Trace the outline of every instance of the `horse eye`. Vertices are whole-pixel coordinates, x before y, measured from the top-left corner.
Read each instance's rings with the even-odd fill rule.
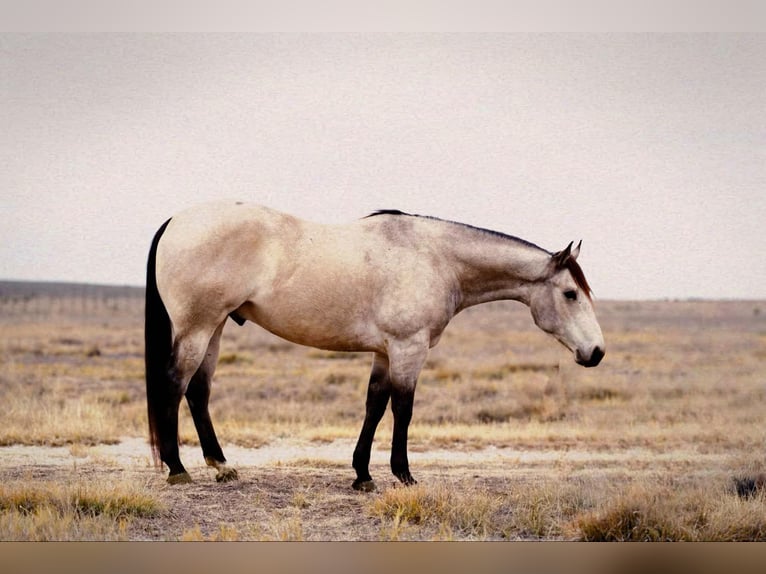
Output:
[[[564,295],[567,299],[571,300],[575,300],[577,299],[577,295],[576,291],[572,290],[564,291]]]

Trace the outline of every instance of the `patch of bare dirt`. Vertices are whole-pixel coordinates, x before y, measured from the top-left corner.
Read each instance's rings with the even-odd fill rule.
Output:
[[[372,500],[388,489],[398,487],[388,468],[388,447],[384,445],[372,451],[371,471],[379,488],[378,493],[359,493],[350,488],[354,475],[350,462],[353,440],[337,440],[330,443],[313,443],[280,439],[256,450],[228,445],[225,450],[231,464],[238,469],[241,480],[223,484],[214,482],[215,471],[204,466],[198,446],[182,446],[182,456],[194,481],[191,485],[166,485],[165,474],[152,466],[146,441],[138,438],[126,438],[118,444],[76,448],[68,447],[15,446],[0,448],[0,480],[58,481],[63,482],[127,480],[143,484],[162,501],[165,510],[155,517],[132,519],[128,535],[132,540],[225,539],[268,540],[379,540],[386,537],[385,525],[369,511]],[[444,484],[463,492],[478,488],[491,495],[505,493],[515,485],[541,479],[564,468],[566,473],[592,472],[610,473],[610,468],[632,466],[638,471],[655,469],[663,463],[678,465],[704,465],[705,454],[680,450],[662,454],[638,448],[605,452],[578,450],[519,450],[489,447],[462,451],[441,449],[411,453],[412,472],[422,484]]]
[[[354,443],[346,440],[317,444],[280,440],[256,450],[230,446],[226,450],[229,460],[239,471],[240,480],[223,484],[214,482],[215,471],[203,465],[198,447],[182,446],[182,455],[194,480],[193,484],[170,486],[165,481],[165,474],[152,466],[146,441],[136,438],[126,438],[118,444],[81,448],[33,446],[13,446],[0,448],[0,480],[54,481],[59,482],[127,480],[145,485],[161,499],[166,510],[156,517],[135,519],[130,524],[130,538],[137,540],[216,539],[303,540],[377,540],[381,538],[381,523],[367,509],[374,494],[356,492],[351,487],[354,475],[349,461]],[[395,481],[388,468],[386,451],[378,450],[373,453],[371,468],[380,490],[395,487]],[[450,467],[461,457],[478,461],[492,454],[474,451],[465,454],[454,453]],[[439,481],[439,473],[425,465],[419,469],[421,481]],[[427,456],[416,453],[412,458],[414,465]]]

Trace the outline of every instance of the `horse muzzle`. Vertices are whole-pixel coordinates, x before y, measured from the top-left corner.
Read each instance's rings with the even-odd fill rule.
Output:
[[[575,359],[576,363],[585,367],[594,367],[598,365],[601,361],[605,355],[605,351],[601,347],[597,346],[591,351],[590,357],[585,357],[578,349],[575,353]]]

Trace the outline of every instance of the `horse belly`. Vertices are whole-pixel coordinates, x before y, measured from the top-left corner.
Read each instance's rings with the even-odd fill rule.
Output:
[[[320,307],[313,305],[268,303],[248,301],[236,310],[237,314],[259,325],[270,332],[290,342],[322,349],[336,351],[378,351],[383,348],[376,329],[365,321],[361,315],[347,309]]]

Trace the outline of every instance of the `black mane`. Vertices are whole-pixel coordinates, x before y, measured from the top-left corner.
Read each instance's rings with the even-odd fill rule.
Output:
[[[383,209],[377,210],[365,217],[366,218],[372,217],[380,215],[397,215],[412,216],[412,214],[406,213],[399,210],[387,209]]]
[[[546,250],[533,243],[515,236],[496,231],[478,227],[468,224],[447,220],[432,216],[426,216],[408,213],[393,209],[376,210],[364,218],[367,218],[382,215],[388,215],[414,217],[449,223],[473,230],[481,233],[508,240],[514,241],[523,245],[541,250],[551,254]]]

